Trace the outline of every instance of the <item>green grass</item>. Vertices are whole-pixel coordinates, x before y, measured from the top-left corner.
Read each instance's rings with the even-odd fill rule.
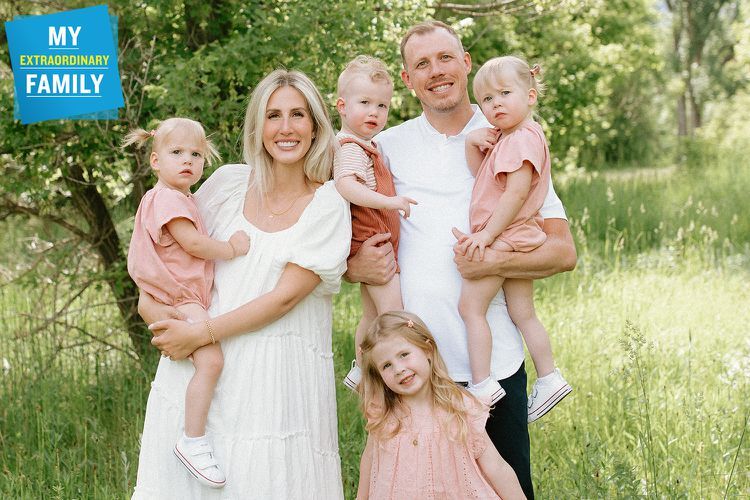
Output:
[[[536,283],[536,304],[541,318],[551,333],[556,358],[575,391],[557,409],[531,427],[533,477],[539,498],[650,497],[733,498],[750,496],[750,456],[747,433],[750,410],[750,343],[747,334],[750,317],[750,206],[750,173],[735,167],[737,160],[729,158],[702,171],[694,168],[607,172],[558,179],[557,186],[568,211],[580,258],[577,270]],[[71,314],[46,329],[43,313],[64,294],[51,284],[31,291],[10,284],[0,288],[0,449],[0,498],[129,498],[137,467],[139,437],[151,374],[116,349],[128,341],[117,329],[110,306],[90,307],[104,300],[92,291],[82,296]],[[364,435],[356,398],[338,386],[340,452],[347,497],[354,496]],[[347,285],[336,299],[334,338],[337,379],[343,377],[353,356],[352,334],[359,315],[358,287]],[[84,331],[111,331],[112,349],[90,342]],[[535,378],[529,361],[530,382]]]

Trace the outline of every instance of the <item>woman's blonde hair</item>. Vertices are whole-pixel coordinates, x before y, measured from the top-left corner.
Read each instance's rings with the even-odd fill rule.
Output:
[[[150,139],[153,139],[152,151],[161,147],[168,137],[178,129],[189,136],[198,143],[203,151],[203,155],[207,163],[211,165],[214,160],[220,160],[219,154],[212,142],[206,135],[204,128],[199,122],[191,119],[179,117],[173,117],[160,122],[156,128],[150,131],[140,128],[132,129],[124,138],[121,147],[124,148],[132,144],[136,144],[138,148],[143,148]]]
[[[471,409],[465,403],[467,397],[478,405],[478,400],[466,390],[455,383],[450,377],[444,362],[437,348],[434,338],[422,320],[415,314],[403,311],[393,311],[379,315],[369,329],[360,345],[362,365],[362,380],[359,387],[363,412],[367,420],[366,427],[367,431],[382,439],[389,439],[399,432],[401,425],[397,411],[403,410],[399,396],[386,386],[371,353],[377,343],[393,336],[399,336],[425,353],[431,364],[430,382],[435,409],[442,409],[447,415],[446,421],[439,423],[449,438],[466,442],[468,427],[467,417]]]
[[[518,84],[528,89],[534,89],[540,98],[543,94],[545,89],[545,85],[542,81],[542,70],[539,64],[531,66],[524,60],[515,56],[502,56],[491,59],[484,63],[478,71],[473,82],[473,91],[475,99],[480,100],[479,95],[483,89],[495,88],[499,79],[506,75],[512,75]]]
[[[277,69],[261,80],[252,93],[245,115],[243,134],[243,160],[252,167],[252,184],[262,194],[266,194],[272,185],[273,177],[272,158],[263,145],[263,133],[267,104],[272,94],[281,87],[289,86],[300,92],[305,99],[313,122],[313,141],[305,156],[304,168],[305,176],[313,182],[322,183],[331,179],[334,147],[334,133],[324,101],[315,84],[303,72]]]

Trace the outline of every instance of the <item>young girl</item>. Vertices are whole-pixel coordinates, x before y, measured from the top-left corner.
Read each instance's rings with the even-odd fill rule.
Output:
[[[153,138],[150,164],[159,179],[154,188],[145,193],[138,208],[128,255],[128,271],[142,292],[146,292],[162,303],[176,307],[192,322],[206,322],[213,340],[206,310],[210,303],[213,278],[213,259],[229,260],[247,253],[249,249],[249,238],[243,231],[236,231],[227,242],[213,240],[207,235],[190,191],[191,187],[201,179],[204,163],[218,158],[217,152],[207,138],[201,123],[185,118],[170,118],[160,123],[156,130],[135,129],[125,136],[123,147],[136,143],[140,147]],[[226,478],[213,457],[213,450],[205,435],[206,420],[216,384],[223,366],[223,357],[220,345],[215,342],[195,351],[191,357],[195,372],[186,390],[184,432],[175,445],[173,452],[198,481],[213,488],[222,488]]]
[[[477,257],[482,260],[487,247],[499,250],[529,252],[544,243],[546,236],[541,227],[543,221],[539,213],[550,184],[550,160],[548,147],[541,127],[531,117],[541,89],[539,65],[531,67],[518,57],[506,56],[492,59],[481,67],[474,80],[474,95],[484,115],[495,129],[479,129],[467,135],[466,144],[467,162],[476,178],[470,210],[471,234],[459,241],[459,248],[471,259]],[[472,377],[469,390],[478,395],[487,396],[494,402],[504,396],[504,390],[490,376],[491,334],[486,315],[489,303],[503,287],[509,315],[521,332],[534,362],[538,377],[528,401],[528,421],[532,422],[545,414],[572,390],[554,364],[549,337],[533,309],[533,281],[491,276],[477,280],[464,280],[458,309],[466,325]]]
[[[334,176],[338,192],[351,203],[352,227],[352,237],[350,257],[356,254],[364,241],[376,234],[390,233],[390,240],[395,256],[398,251],[399,227],[399,210],[406,219],[410,213],[410,204],[417,204],[413,199],[396,195],[392,177],[382,156],[372,138],[383,129],[386,123],[393,89],[393,84],[384,63],[377,58],[361,55],[348,63],[338,78],[336,106],[342,120],[342,129],[336,136],[341,146],[334,159]],[[394,277],[385,285],[361,285],[363,315],[355,334],[355,346],[359,345],[364,333],[377,315],[389,311],[403,309],[400,287],[398,266]],[[349,388],[355,391],[361,378],[361,372],[356,359],[343,382]]]
[[[423,322],[415,315],[400,310],[379,315],[360,345],[363,376],[360,392],[369,435],[361,460],[358,499],[445,498],[525,498],[514,471],[500,456],[485,431],[489,408],[451,380],[431,334]]]

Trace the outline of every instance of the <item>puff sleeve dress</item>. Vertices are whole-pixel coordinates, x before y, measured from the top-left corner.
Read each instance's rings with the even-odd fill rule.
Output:
[[[351,235],[349,206],[335,189],[332,180],[319,187],[295,225],[271,234],[256,228],[242,215],[250,171],[248,165],[226,165],[217,170],[194,195],[210,237],[226,240],[237,230],[246,230],[252,243],[248,254],[229,261],[216,261],[210,316],[216,316],[229,311],[273,289],[288,262],[313,271],[322,279],[316,289],[279,320],[257,331],[223,339],[224,367],[209,411],[207,431],[219,463],[228,478],[223,490],[212,490],[198,484],[172,454],[174,443],[183,431],[185,389],[194,371],[191,362],[161,359],[148,400],[134,498],[249,499],[343,499],[337,436],[337,423],[332,348],[332,294],[337,293],[345,269]]]
[[[490,408],[483,405],[476,405],[465,397],[465,402],[471,410],[468,416],[468,431],[466,443],[448,437],[441,422],[448,416],[438,409],[434,414],[415,414],[401,417],[401,430],[393,437],[386,440],[374,439],[374,450],[370,477],[369,500],[381,500],[424,499],[439,500],[472,499],[495,500],[499,498],[483,475],[476,461],[483,454],[487,446],[483,435]]]

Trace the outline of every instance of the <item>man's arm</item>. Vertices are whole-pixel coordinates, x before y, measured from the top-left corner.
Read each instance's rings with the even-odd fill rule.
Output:
[[[382,285],[388,283],[395,274],[396,268],[392,245],[389,240],[390,233],[375,235],[366,240],[355,255],[347,261],[347,271],[344,277],[348,281],[354,283],[360,282],[372,285]]]
[[[464,255],[454,250],[454,261],[463,278],[470,279],[477,279],[492,275],[501,276],[507,278],[532,279],[541,279],[562,272],[574,269],[577,259],[575,247],[568,223],[565,219],[550,218],[544,220],[542,228],[548,237],[545,243],[531,252],[501,252],[487,247],[483,261],[475,260],[471,261]],[[454,228],[454,234],[459,241],[464,235]]]

